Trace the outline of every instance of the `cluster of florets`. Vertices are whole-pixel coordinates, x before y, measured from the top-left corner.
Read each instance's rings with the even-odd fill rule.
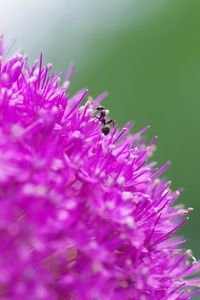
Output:
[[[133,135],[129,134],[131,126],[127,123],[121,132],[116,125],[107,135],[103,134],[99,119],[95,117],[96,108],[105,95],[101,95],[93,101],[89,100],[83,104],[88,90],[83,89],[69,100],[68,89],[73,67],[69,69],[64,84],[60,86],[60,76],[49,75],[50,65],[43,67],[42,58],[29,69],[26,57],[17,54],[6,60],[3,56],[3,43],[1,39],[0,46],[0,232],[0,298],[4,300],[78,300],[124,300],[189,299],[198,292],[193,289],[199,285],[199,279],[187,279],[199,270],[199,263],[191,259],[191,251],[183,251],[179,246],[185,241],[179,237],[172,237],[173,233],[186,222],[188,210],[173,204],[179,194],[170,190],[170,183],[158,178],[168,165],[164,165],[161,169],[157,169],[154,162],[147,162],[153,151],[156,137],[146,147],[141,136],[147,128]]]

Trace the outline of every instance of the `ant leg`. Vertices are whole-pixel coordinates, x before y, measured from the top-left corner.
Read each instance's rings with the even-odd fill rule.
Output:
[[[115,125],[115,121],[116,120],[112,119],[108,121],[107,122],[108,125],[112,123],[113,129]]]
[[[102,125],[106,125],[106,120],[101,116],[94,115],[94,117],[98,119]]]

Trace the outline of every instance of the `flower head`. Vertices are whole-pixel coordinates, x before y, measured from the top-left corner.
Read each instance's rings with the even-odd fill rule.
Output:
[[[65,82],[61,85],[59,75],[49,75],[51,65],[43,66],[42,57],[30,68],[25,57],[17,54],[6,60],[4,56],[3,41],[1,37],[0,46],[0,268],[0,298],[6,300],[54,300],[61,299],[86,300],[141,299],[186,300],[196,294],[195,287],[199,287],[199,278],[188,279],[189,276],[199,271],[200,263],[192,259],[191,250],[183,251],[180,246],[185,240],[172,236],[187,220],[186,216],[190,209],[173,205],[180,191],[172,192],[169,183],[159,177],[167,169],[168,163],[158,170],[155,162],[148,162],[156,144],[156,137],[146,146],[145,141],[141,136],[147,128],[133,135],[129,134],[131,126],[128,122],[121,131],[118,126],[110,127],[109,132],[106,136],[101,130],[104,125],[95,110],[106,94],[101,95],[94,100],[86,99],[87,89],[83,89],[69,99],[68,92],[69,83],[73,70],[73,65],[68,71]]]

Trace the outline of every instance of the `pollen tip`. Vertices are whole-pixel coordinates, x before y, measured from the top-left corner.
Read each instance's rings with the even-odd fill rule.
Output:
[[[54,66],[53,65],[52,63],[48,63],[47,65],[48,69],[50,69]]]
[[[190,212],[194,210],[194,208],[190,207],[188,208],[188,212]]]

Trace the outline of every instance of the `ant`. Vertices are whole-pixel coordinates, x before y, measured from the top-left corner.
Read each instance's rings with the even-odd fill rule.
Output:
[[[104,107],[102,106],[98,106],[96,109],[99,114],[98,116],[95,116],[100,122],[102,126],[102,132],[104,135],[108,135],[110,131],[110,124],[112,124],[114,128],[115,123],[114,119],[107,120],[106,118],[109,113],[109,111],[104,109]]]

